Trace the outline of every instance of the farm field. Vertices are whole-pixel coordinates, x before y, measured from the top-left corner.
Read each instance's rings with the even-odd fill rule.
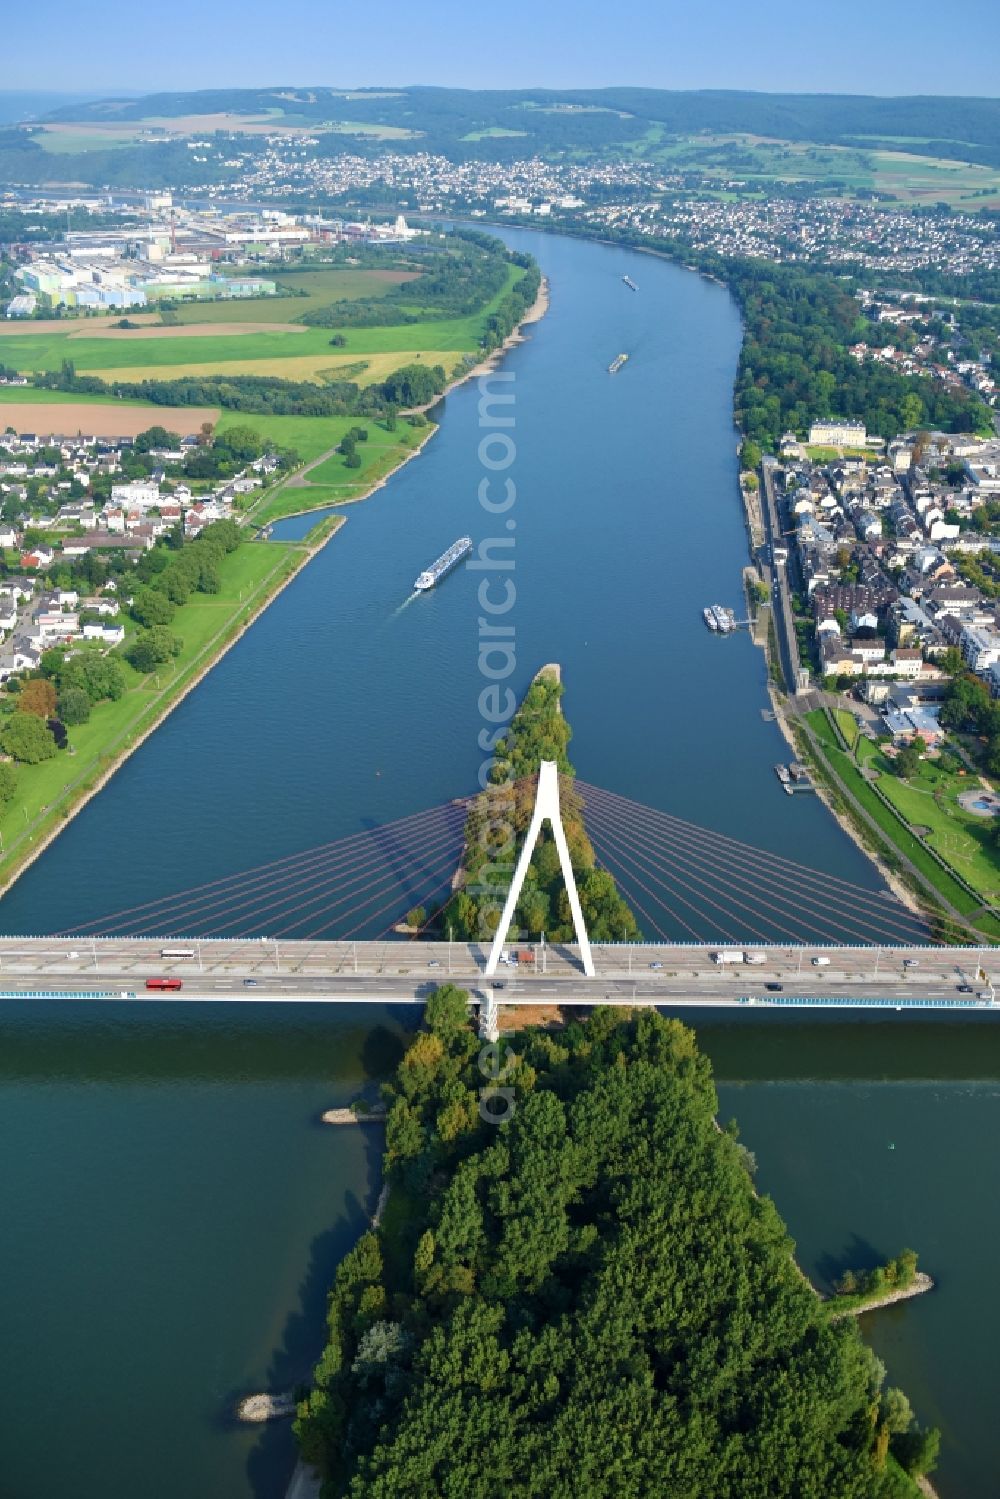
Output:
[[[238,373],[269,375],[287,379],[320,381],[325,373],[369,359],[364,381],[377,380],[419,354],[431,364],[441,363],[449,370],[455,361],[447,356],[474,352],[480,344],[486,317],[508,292],[521,271],[510,266],[504,289],[476,315],[378,327],[345,329],[343,346],[331,347],[332,329],[298,328],[287,331],[273,326],[250,333],[238,332],[221,323],[217,329],[205,327],[193,335],[185,326],[136,330],[100,330],[97,337],[71,319],[56,331],[25,333],[5,346],[6,361],[23,373],[59,371],[68,359],[79,373],[91,373],[106,380],[130,380],[225,373],[225,366],[238,366]],[[290,306],[288,299],[281,299],[284,310]]]
[[[11,337],[38,336],[51,333],[63,335],[76,331],[93,331],[113,327],[122,315],[117,313],[78,317],[61,317],[0,320],[0,340]],[[158,326],[161,318],[157,312],[129,312],[129,321]]]
[[[832,145],[740,134],[719,133],[669,137],[644,142],[646,149],[639,152],[679,166],[691,166],[725,180],[737,176],[751,188],[756,184],[770,192],[779,191],[783,182],[838,182],[850,191],[863,190],[891,194],[903,203],[944,202],[976,208],[1000,202],[1000,170],[957,159],[945,159],[922,154],[919,148],[927,139],[894,137],[885,148],[880,141],[856,145]]]
[[[281,288],[305,294],[301,295],[181,304],[176,311],[182,325],[201,323],[241,323],[247,321],[294,323],[305,313],[335,301],[379,298],[384,296],[395,286],[417,278],[418,272],[333,267],[314,270],[281,269],[270,275],[264,267],[260,273],[267,279],[274,279]]]
[[[432,350],[410,354],[402,350],[390,353],[350,356],[339,350],[334,354],[330,352],[297,357],[253,359],[242,359],[231,372],[242,375],[279,378],[295,381],[307,381],[320,384],[344,378],[363,386],[382,380],[402,365],[411,361],[424,363],[431,367],[440,363],[449,374],[457,359],[456,351]],[[228,366],[216,361],[193,360],[153,369],[145,365],[121,365],[94,371],[108,382],[135,382],[150,378],[207,377],[227,373]]]
[[[196,433],[204,422],[214,423],[219,417],[219,408],[199,407],[172,407],[126,402],[107,397],[84,400],[68,394],[61,401],[8,403],[0,398],[0,432],[12,426],[19,432],[58,433],[67,437],[80,433],[101,437],[133,437],[157,424],[183,435]],[[40,392],[30,391],[36,397]]]

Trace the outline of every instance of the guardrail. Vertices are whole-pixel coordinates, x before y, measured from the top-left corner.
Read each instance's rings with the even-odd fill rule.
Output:
[[[133,1000],[138,998],[138,993],[129,991],[87,991],[65,990],[8,990],[0,991],[0,1000],[13,999],[65,999],[88,1000]]]
[[[976,999],[921,999],[909,997],[894,998],[799,996],[766,996],[740,996],[738,1002],[750,1006],[769,1006],[823,1008],[891,1009],[895,1010],[912,1009],[998,1009],[992,1001]]]

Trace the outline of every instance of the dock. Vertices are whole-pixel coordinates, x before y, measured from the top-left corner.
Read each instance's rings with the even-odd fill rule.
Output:
[[[790,795],[800,792],[815,792],[815,786],[808,768],[797,761],[793,761],[786,765],[777,763],[774,767],[775,773],[785,792]]]

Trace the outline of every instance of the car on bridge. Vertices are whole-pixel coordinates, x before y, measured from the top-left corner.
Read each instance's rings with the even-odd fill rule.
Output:
[[[776,982],[769,982],[764,985],[766,990],[773,992],[783,991],[783,984]]]

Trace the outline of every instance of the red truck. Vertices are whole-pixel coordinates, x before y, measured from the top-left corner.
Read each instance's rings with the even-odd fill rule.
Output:
[[[533,965],[535,962],[535,953],[533,949],[529,948],[519,949],[516,953],[516,959],[519,964],[528,964]]]

